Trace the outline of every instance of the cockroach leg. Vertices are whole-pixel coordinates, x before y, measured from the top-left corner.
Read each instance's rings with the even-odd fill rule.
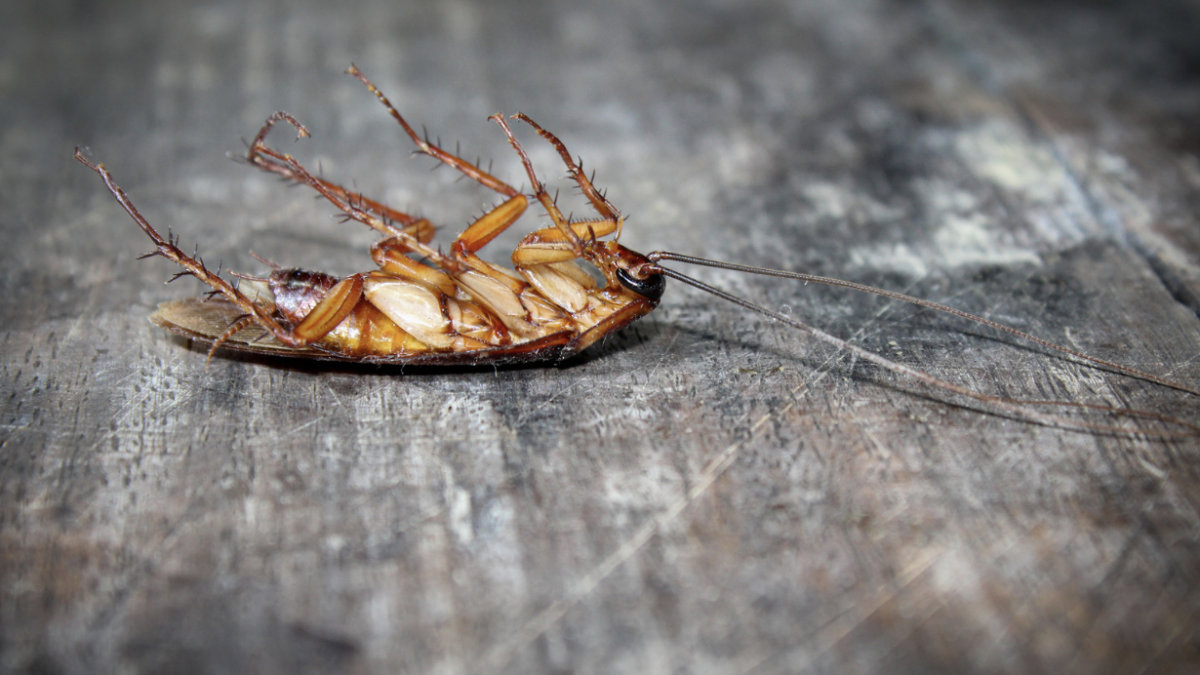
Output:
[[[465,260],[469,258],[518,220],[528,207],[528,201],[524,195],[518,194],[495,207],[477,219],[455,239],[451,247],[456,256]]]
[[[376,242],[371,248],[371,257],[383,272],[408,280],[419,282],[449,297],[454,297],[457,293],[457,287],[448,275],[434,268],[412,259],[407,255],[412,249],[403,241],[394,237]]]
[[[544,185],[537,177],[527,153],[521,144],[515,137],[503,115],[497,114],[488,118],[500,126],[508,141],[520,158],[533,187],[537,199],[545,209],[553,222],[571,244],[575,257],[583,257],[583,241],[570,227],[567,220],[547,192]]]
[[[212,345],[209,349],[205,363],[206,370],[208,369],[213,356],[222,345],[240,331],[256,323],[256,319],[250,315],[242,315],[234,320],[218,338],[214,340]]]
[[[419,238],[405,229],[395,227],[368,209],[359,206],[365,202],[354,195],[354,199],[349,198],[346,192],[339,187],[316,177],[289,154],[280,153],[268,146],[263,145],[258,147],[257,151],[287,169],[292,179],[310,186],[350,218],[371,228],[386,236],[402,240],[414,251],[441,262],[445,258],[434,248],[429,246]]]
[[[311,137],[311,134],[305,126],[289,113],[282,111],[277,111],[267,118],[249,147],[246,158],[249,163],[263,169],[290,179],[296,179],[284,165],[280,164],[272,158],[262,156],[259,151],[262,148],[267,147],[264,140],[278,121],[286,121],[296,129],[297,135],[295,140]]]
[[[447,270],[452,271],[464,266],[477,272],[490,276],[495,274],[494,270],[475,255],[481,249],[506,230],[523,215],[528,205],[527,198],[511,185],[482,170],[476,165],[448,152],[419,135],[386,97],[356,66],[352,65],[347,72],[355,77],[369,89],[402,127],[416,146],[418,153],[428,155],[457,170],[478,183],[508,198],[469,225],[452,243],[451,249],[455,262],[448,262]],[[536,178],[522,150],[522,155],[536,190],[542,190]],[[443,266],[443,261],[435,259],[439,266]]]
[[[126,194],[116,183],[103,164],[92,163],[77,147],[74,155],[78,161],[99,174],[112,195],[157,247],[155,254],[163,256],[184,268],[183,274],[190,274],[208,285],[240,309],[244,315],[235,319],[217,340],[215,348],[249,325],[243,321],[248,318],[273,335],[279,342],[290,347],[304,347],[321,338],[336,326],[349,313],[348,304],[351,309],[361,295],[362,283],[361,275],[354,275],[331,288],[307,317],[293,331],[287,328],[225,280],[212,272],[196,257],[187,255],[172,241],[161,236],[138,211]]]
[[[543,128],[523,113],[517,113],[513,118],[524,122],[532,127],[535,131],[552,145],[566,164],[569,176],[575,181],[601,217],[618,223],[618,230],[623,220],[620,212],[601,192],[596,189],[583,171],[581,164],[577,164],[572,158],[564,143],[557,136]],[[619,240],[619,233],[615,240]]]
[[[428,258],[447,271],[456,272],[465,268],[489,275],[495,274],[491,266],[479,259],[475,253],[506,229],[522,215],[528,206],[526,197],[507,184],[479,171],[463,171],[484,185],[508,196],[507,200],[479,218],[456,239],[452,246],[452,257],[446,256],[410,232],[409,228],[397,229],[377,215],[378,209],[361,207],[365,203],[379,204],[355,194],[350,194],[338,186],[315,176],[293,157],[269,147],[257,138],[252,148],[252,162],[267,169],[309,185],[349,217],[372,228],[413,252]],[[428,146],[439,154],[427,153],[459,168],[470,165],[434,146]],[[270,120],[279,119],[298,124],[292,116],[277,112]]]
[[[386,97],[353,63],[346,72],[354,76],[368,88],[385,107],[389,113],[402,127],[417,147],[417,152],[433,157],[454,168],[484,186],[510,198],[518,196],[520,192],[508,184],[467,161],[449,153],[416,133],[411,126]]]
[[[323,295],[318,303],[306,314],[304,318],[293,330],[293,334],[309,343],[317,341],[329,333],[351,313],[363,294],[363,286],[364,274],[358,273],[340,280]]]
[[[156,254],[171,260],[224,296],[247,315],[254,317],[255,322],[271,333],[282,342],[292,347],[296,344],[290,332],[222,278],[210,272],[197,258],[187,255],[171,241],[162,237],[139,212],[125,193],[115,182],[103,164],[95,164],[85,157],[80,149],[76,148],[75,158],[80,162],[100,175],[107,188],[121,206],[157,246]]]
[[[246,160],[254,166],[296,182],[310,184],[316,183],[321,185],[323,192],[337,197],[338,201],[352,205],[355,209],[376,215],[379,225],[367,223],[372,227],[391,236],[401,232],[407,233],[423,243],[431,241],[437,229],[429,221],[394,209],[335,183],[313,176],[306,171],[298,171],[292,162],[287,161],[288,156],[273,149],[266,145],[265,138],[277,121],[286,121],[297,129],[297,140],[312,136],[305,126],[288,113],[280,111],[271,115],[255,137],[247,153]]]

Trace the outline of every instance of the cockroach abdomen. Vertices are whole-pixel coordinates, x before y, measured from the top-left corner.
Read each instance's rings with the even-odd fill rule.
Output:
[[[338,280],[333,276],[320,272],[297,269],[274,270],[269,277],[269,284],[277,310],[292,324],[297,324],[307,316],[326,293]]]

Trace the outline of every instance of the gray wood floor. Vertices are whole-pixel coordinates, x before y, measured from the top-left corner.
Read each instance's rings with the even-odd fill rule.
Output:
[[[344,275],[369,268],[370,231],[335,219],[327,205],[230,160],[273,110],[291,111],[314,132],[311,140],[278,143],[333,178],[439,221],[444,244],[495,196],[415,158],[404,135],[344,68],[356,61],[416,123],[517,183],[524,176],[488,114],[523,111],[561,136],[630,219],[621,243],[852,279],[939,300],[1092,353],[1193,384],[1200,378],[1200,3],[1190,0],[1117,3],[903,2],[257,2],[5,2],[0,8],[0,324],[0,673],[661,673],[1196,672],[1200,667],[1200,442],[1068,432],[990,414],[832,351],[794,331],[674,283],[658,311],[562,368],[381,370],[206,356],[144,320],[158,303],[203,291],[161,259],[137,260],[151,246],[92,174],[70,158],[77,143],[107,165],[149,219],[227,269],[262,271],[250,254]],[[949,380],[995,395],[1128,406],[1200,421],[1197,398],[1079,365],[955,319],[826,288],[699,269],[697,277]],[[488,249],[497,262],[539,221],[536,213]],[[525,135],[543,177],[562,176],[552,150]]]

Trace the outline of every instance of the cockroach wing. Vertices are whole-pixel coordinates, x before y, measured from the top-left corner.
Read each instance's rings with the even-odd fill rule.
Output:
[[[162,303],[148,319],[156,325],[184,337],[211,345],[223,335],[229,326],[242,317],[243,313],[238,307],[222,298],[188,298]],[[266,330],[256,324],[250,324],[229,338],[222,346],[231,350],[283,357],[328,359],[330,355],[314,349],[289,347],[279,342]]]

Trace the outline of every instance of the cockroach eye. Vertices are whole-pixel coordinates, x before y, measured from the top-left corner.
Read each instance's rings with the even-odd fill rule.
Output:
[[[638,279],[624,269],[616,268],[616,275],[621,284],[628,289],[653,301],[659,301],[664,293],[666,285],[666,277],[661,274],[652,274],[647,278],[643,280]]]

